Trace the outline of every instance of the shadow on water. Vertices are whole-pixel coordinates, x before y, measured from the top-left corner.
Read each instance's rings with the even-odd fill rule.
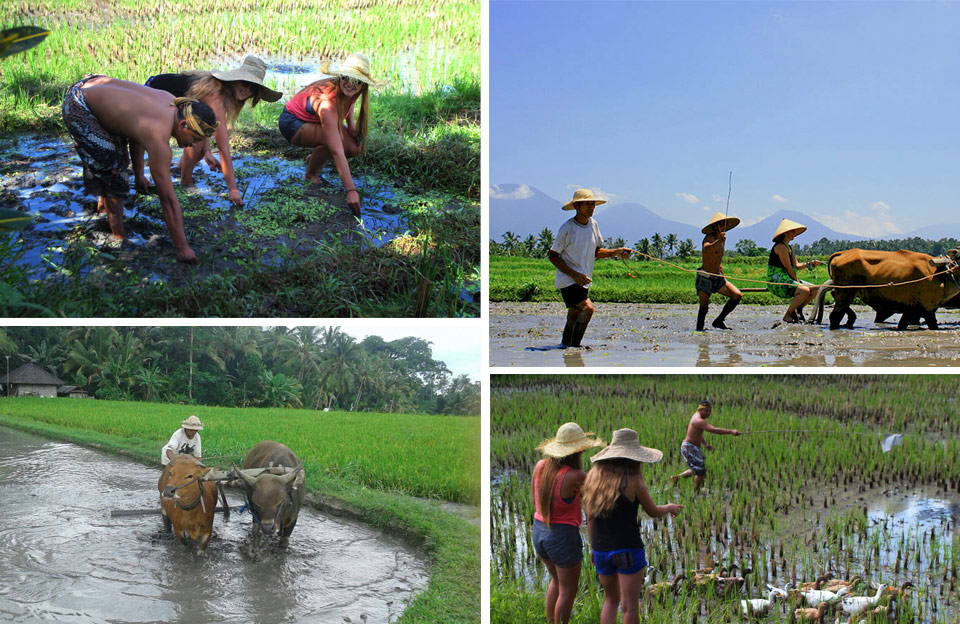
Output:
[[[214,523],[214,536],[203,556],[162,531],[160,515],[110,518],[110,510],[158,508],[157,482],[159,470],[75,445],[53,441],[14,430],[0,429],[0,548],[0,620],[14,622],[327,622],[394,622],[408,601],[429,582],[424,557],[367,525],[327,516],[303,507],[287,550],[266,539],[255,545],[250,536],[250,516],[233,514],[228,522],[218,513]],[[242,502],[236,492],[227,490],[232,506]]]

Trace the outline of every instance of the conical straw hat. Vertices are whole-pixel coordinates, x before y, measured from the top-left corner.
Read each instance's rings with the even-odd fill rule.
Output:
[[[649,463],[659,462],[664,454],[659,450],[640,445],[637,432],[631,429],[625,428],[615,431],[610,445],[603,449],[591,458],[593,462],[616,459],[629,459],[635,461]]]
[[[603,440],[589,437],[595,435],[591,432],[584,432],[577,423],[567,422],[559,428],[555,437],[545,440],[535,448],[546,456],[560,458],[598,446],[603,446]]]
[[[606,200],[594,195],[593,191],[589,189],[579,189],[575,192],[572,200],[563,205],[562,210],[576,210],[576,204],[584,202],[592,202],[598,205],[606,203]]]
[[[772,239],[774,242],[780,236],[788,232],[796,231],[795,237],[807,230],[807,227],[788,219],[783,219],[780,223]]]
[[[702,234],[708,234],[713,226],[720,224],[722,231],[729,231],[735,227],[740,223],[740,219],[735,217],[730,217],[720,212],[715,212],[711,220],[702,230]]]

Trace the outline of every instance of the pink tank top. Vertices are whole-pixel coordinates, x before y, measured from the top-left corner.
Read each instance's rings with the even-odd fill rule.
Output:
[[[312,123],[320,123],[320,118],[316,113],[309,105],[309,98],[315,96],[320,97],[324,95],[324,90],[320,87],[315,86],[304,88],[290,99],[285,106],[286,110],[302,121]]]
[[[582,522],[581,502],[579,490],[576,492],[573,501],[569,503],[564,502],[561,497],[561,488],[564,477],[570,469],[570,466],[563,466],[557,475],[552,498],[551,513],[551,524],[566,524],[576,526],[580,526]],[[539,471],[535,471],[536,475],[533,481],[533,496],[536,510],[534,518],[544,523],[537,494],[539,482]],[[545,460],[541,460],[538,466]]]

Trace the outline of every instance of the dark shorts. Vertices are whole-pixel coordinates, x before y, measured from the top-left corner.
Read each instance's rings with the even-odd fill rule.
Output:
[[[567,308],[576,308],[579,304],[588,299],[589,294],[588,289],[578,284],[573,284],[559,290]]]
[[[305,122],[301,120],[291,113],[285,108],[279,117],[278,122],[279,129],[282,135],[288,142],[292,142],[293,137],[299,129],[303,126]]]
[[[551,523],[549,530],[544,523],[535,519],[532,531],[534,549],[538,557],[554,562],[558,567],[569,567],[581,562],[583,557],[583,544],[579,528],[568,524]]]
[[[90,79],[102,76],[102,74],[89,74],[68,89],[62,107],[64,122],[75,143],[75,147],[83,166],[84,186],[87,192],[93,195],[115,198],[125,198],[129,193],[129,183],[128,170],[129,163],[127,139],[108,132],[90,110],[86,102],[81,86]]]
[[[705,476],[707,471],[705,464],[705,457],[701,448],[684,440],[681,447],[681,453],[689,468],[693,471],[695,475],[701,476]]]
[[[723,276],[717,276],[702,274],[699,270],[696,276],[696,280],[695,284],[696,290],[710,294],[717,293],[726,283],[726,278]]]
[[[624,549],[608,551],[593,551],[592,560],[599,575],[609,575],[618,574],[631,575],[639,572],[647,566],[644,547],[637,549]]]

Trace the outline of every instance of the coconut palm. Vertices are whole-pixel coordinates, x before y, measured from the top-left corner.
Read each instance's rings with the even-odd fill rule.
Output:
[[[667,248],[670,255],[672,256],[674,250],[679,242],[676,234],[671,233],[667,235],[665,240],[665,244]]]
[[[650,245],[654,256],[659,258],[664,255],[664,241],[659,233],[655,233],[651,238]]]
[[[686,240],[679,242],[677,254],[682,260],[686,260],[695,253],[695,248],[691,239],[686,239]]]
[[[513,232],[507,231],[502,235],[503,243],[503,247],[506,255],[513,255],[521,240]]]

